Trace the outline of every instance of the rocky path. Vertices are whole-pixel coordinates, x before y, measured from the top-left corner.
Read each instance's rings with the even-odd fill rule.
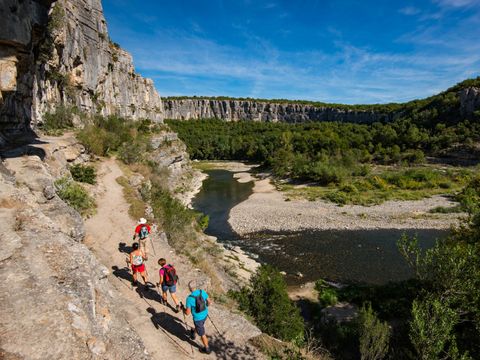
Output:
[[[129,206],[123,196],[123,189],[115,180],[124,174],[113,159],[104,162],[99,170],[98,182],[100,193],[97,199],[98,208],[96,215],[86,221],[86,229],[87,235],[85,243],[111,272],[109,278],[124,299],[122,311],[126,314],[128,321],[140,336],[147,350],[153,359],[186,359],[190,358],[201,359],[215,358],[226,359],[250,359],[262,357],[245,342],[252,334],[244,333],[250,326],[243,318],[233,315],[226,311],[213,306],[210,315],[222,334],[217,333],[209,320],[206,325],[212,351],[210,357],[199,353],[200,341],[192,341],[187,338],[182,313],[176,314],[171,307],[165,307],[159,303],[160,296],[156,290],[148,290],[142,286],[131,289],[130,284],[131,276],[125,262],[126,256],[130,248],[135,222],[128,214]],[[154,253],[149,241],[149,260],[146,265],[150,281],[155,284],[158,280],[158,258],[163,257],[175,266],[180,277],[178,293],[179,299],[185,302],[188,281],[199,275],[196,269],[189,268],[188,262],[174,254],[167,242],[154,233],[152,237],[154,244]],[[188,326],[193,326],[191,319],[187,319]],[[170,305],[174,303],[169,296]]]

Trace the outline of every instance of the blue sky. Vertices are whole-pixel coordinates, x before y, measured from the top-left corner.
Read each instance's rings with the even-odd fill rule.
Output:
[[[289,0],[190,0],[186,1],[146,0],[102,0],[111,38],[132,54],[137,71],[144,76],[152,78],[161,96],[192,95],[300,99],[349,104],[399,102],[428,96],[439,92],[466,78],[480,75],[480,0],[376,0]]]

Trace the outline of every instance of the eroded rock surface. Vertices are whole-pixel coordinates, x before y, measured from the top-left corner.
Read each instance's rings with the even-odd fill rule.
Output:
[[[141,340],[119,311],[120,304],[124,302],[106,278],[110,271],[98,262],[86,246],[81,243],[85,232],[82,219],[78,213],[68,206],[51,191],[54,179],[65,171],[66,158],[64,153],[77,154],[76,159],[81,159],[82,152],[75,140],[64,139],[59,145],[46,143],[39,146],[46,153],[43,160],[36,155],[12,156],[3,161],[0,171],[0,240],[3,248],[0,257],[0,274],[3,280],[0,284],[0,322],[2,335],[0,341],[0,357],[7,359],[121,359],[127,358],[150,359]]]

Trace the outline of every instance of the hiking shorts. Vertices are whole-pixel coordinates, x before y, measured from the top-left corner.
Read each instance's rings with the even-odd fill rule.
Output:
[[[201,336],[205,335],[205,325],[206,317],[205,319],[197,321],[194,321],[195,330],[198,335]]]
[[[176,292],[176,286],[175,284],[171,286],[167,286],[169,285],[162,284],[162,290],[165,294],[168,291],[172,294]]]
[[[143,273],[145,270],[145,264],[140,264],[142,265],[132,265],[132,270],[134,274],[138,272]]]

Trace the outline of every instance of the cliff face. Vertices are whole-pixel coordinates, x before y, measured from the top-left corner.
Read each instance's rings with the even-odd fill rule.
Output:
[[[143,78],[135,73],[131,56],[117,45],[110,41],[108,34],[100,0],[59,0],[52,5],[52,1],[34,1],[6,0],[7,4],[0,8],[0,16],[7,21],[0,29],[0,68],[1,72],[0,93],[0,132],[7,138],[26,131],[30,126],[35,127],[41,122],[45,113],[53,110],[60,104],[74,106],[85,113],[107,115],[114,114],[135,119],[147,118],[157,121],[163,120],[161,99],[156,91],[151,80]]]
[[[480,109],[480,88],[474,87],[470,87],[460,91],[460,110],[463,115],[470,115],[479,109]]]
[[[378,113],[371,111],[359,111],[347,110],[331,107],[320,107],[306,104],[288,103],[274,103],[244,100],[221,100],[199,99],[164,99],[164,116],[168,119],[186,120],[190,119],[211,118],[217,118],[232,121],[246,120],[251,121],[264,121],[296,123],[296,122],[319,121],[363,122],[388,121],[393,120],[393,114],[385,113]]]
[[[2,21],[0,28],[0,145],[4,144],[7,138],[14,134],[23,133],[28,129],[32,113],[33,87],[35,80],[35,60],[38,49],[43,40],[48,19],[48,11],[53,1],[33,1],[3,0],[0,9],[0,17]]]

